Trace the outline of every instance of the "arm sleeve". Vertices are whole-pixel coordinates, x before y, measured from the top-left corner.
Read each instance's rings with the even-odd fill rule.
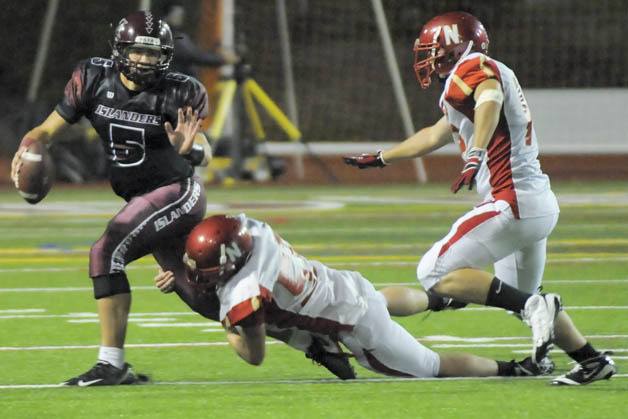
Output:
[[[201,65],[214,67],[218,67],[224,65],[224,60],[217,54],[199,49],[190,38],[188,35],[179,33],[175,41],[176,42],[175,49],[178,60],[184,63],[189,64]]]
[[[55,109],[68,123],[75,123],[85,114],[86,108],[86,91],[87,89],[86,62],[81,62],[75,68],[70,79],[67,83],[64,90],[64,95],[62,99],[57,105]]]
[[[185,101],[185,106],[191,106],[194,110],[198,112],[199,117],[203,119],[207,117],[209,113],[209,109],[208,96],[206,89],[199,81],[193,78],[190,78],[190,82],[191,84],[190,89],[188,92],[188,96]]]

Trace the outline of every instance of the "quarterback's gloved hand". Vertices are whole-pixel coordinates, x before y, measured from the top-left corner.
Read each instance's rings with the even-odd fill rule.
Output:
[[[455,182],[451,185],[451,191],[456,194],[463,186],[467,185],[470,191],[473,187],[477,173],[480,167],[486,153],[485,149],[473,147],[467,153],[467,161],[461,173]]]
[[[382,168],[387,165],[387,164],[382,157],[382,153],[383,152],[379,151],[375,154],[370,154],[364,153],[358,156],[343,157],[345,163],[349,165],[358,167],[359,169],[363,169],[373,167],[377,167]]]

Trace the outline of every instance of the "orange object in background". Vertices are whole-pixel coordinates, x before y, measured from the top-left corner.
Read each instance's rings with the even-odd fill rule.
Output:
[[[222,0],[202,0],[200,7],[197,35],[197,44],[203,48],[212,50],[222,42],[222,16],[223,4]],[[215,95],[215,87],[220,78],[220,68],[211,68],[203,67],[199,73],[199,78],[206,88],[210,96],[210,116],[202,123],[202,128],[207,130],[212,121],[215,108],[212,104],[216,102]]]

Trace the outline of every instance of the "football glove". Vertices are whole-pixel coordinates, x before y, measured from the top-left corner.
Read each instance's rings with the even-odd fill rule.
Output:
[[[358,156],[343,157],[345,163],[349,165],[358,167],[359,169],[363,169],[372,167],[376,167],[383,168],[387,164],[383,159],[381,150],[374,154],[370,154],[364,153]]]
[[[467,161],[461,173],[455,182],[452,184],[451,189],[452,193],[457,193],[463,186],[467,185],[469,190],[472,189],[475,182],[475,178],[486,153],[485,149],[473,147],[467,152]]]

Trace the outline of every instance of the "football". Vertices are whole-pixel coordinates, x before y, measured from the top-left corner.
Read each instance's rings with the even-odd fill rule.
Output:
[[[38,141],[28,146],[21,156],[21,166],[17,178],[17,186],[18,192],[29,204],[36,204],[46,197],[51,187],[54,177],[54,164],[45,144]]]

